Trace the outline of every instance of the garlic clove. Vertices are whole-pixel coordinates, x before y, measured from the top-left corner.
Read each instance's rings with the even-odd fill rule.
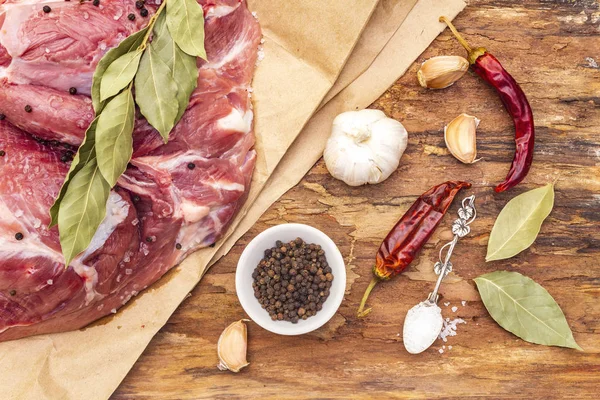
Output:
[[[419,82],[422,87],[436,89],[442,89],[450,86],[463,76],[469,67],[469,63],[465,58],[458,56],[439,56],[428,59],[424,62],[417,73],[417,77]]]
[[[480,120],[473,116],[466,114],[461,114],[449,123],[444,130],[444,136],[447,147],[453,156],[463,163],[470,164],[475,162],[477,157],[476,140],[476,130],[480,122]]]
[[[246,359],[247,349],[247,328],[244,322],[249,320],[239,320],[229,325],[222,333],[218,342],[218,356],[220,361],[217,366],[221,371],[228,370],[236,373],[249,364]]]

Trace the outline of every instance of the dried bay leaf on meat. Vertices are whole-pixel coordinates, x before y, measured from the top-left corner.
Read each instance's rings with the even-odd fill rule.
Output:
[[[70,182],[61,204],[58,216],[58,222],[62,252],[65,258],[65,266],[68,266],[71,261],[88,247],[97,229],[105,217],[106,211],[106,205],[111,188],[100,172],[96,159],[92,158],[82,169],[78,171]]]
[[[99,168],[102,174],[111,187],[115,185],[120,176],[124,173],[131,158],[133,141],[132,135],[134,127],[135,111],[135,105],[131,89],[127,89],[112,99],[108,102],[98,120],[96,132],[96,155]]]
[[[151,46],[154,47],[160,57],[170,69],[173,78],[178,87],[177,96],[179,107],[178,115],[175,120],[175,124],[177,124],[185,112],[192,93],[197,86],[199,73],[196,62],[196,57],[185,53],[174,41],[167,27],[165,14],[163,12],[157,19],[154,29],[154,37]]]
[[[143,51],[139,49],[123,55],[111,63],[102,76],[100,90],[100,100],[104,101],[111,97],[116,95],[123,89],[130,84],[136,74]]]
[[[545,186],[523,193],[509,201],[497,217],[489,238],[487,252],[486,261],[500,260],[512,257],[529,247],[535,240],[545,219],[551,212],[554,202],[554,187],[552,183]]]
[[[562,310],[550,294],[540,285],[531,279],[516,272],[498,271],[474,278],[484,304],[491,316],[501,327],[526,341],[537,344],[572,348],[582,350],[575,340]]]
[[[165,143],[168,141],[169,134],[175,123],[179,110],[177,95],[178,88],[171,74],[170,70],[153,46],[148,46],[142,57],[138,71],[135,78],[135,100],[141,112],[150,124],[159,131]]]
[[[169,0],[167,3],[167,22],[168,28],[172,36],[175,41],[183,51],[190,55],[200,57],[206,61],[207,57],[204,46],[204,19],[203,10],[196,0]]]
[[[93,158],[95,158],[95,136],[98,119],[98,117],[92,121],[85,134],[84,140],[74,157],[64,182],[56,199],[50,210],[51,222],[49,226],[50,228],[58,223],[58,215],[61,202],[64,197],[70,182],[77,173]]]
[[[108,51],[98,63],[94,72],[91,91],[93,104],[93,107],[97,116],[102,110],[107,102],[101,101],[100,90],[102,77],[109,66],[118,58],[140,47],[144,41],[145,36],[148,31],[147,27],[127,37],[116,47]]]

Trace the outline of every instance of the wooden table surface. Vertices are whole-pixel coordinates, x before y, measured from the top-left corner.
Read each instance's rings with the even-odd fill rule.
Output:
[[[491,188],[506,175],[514,149],[512,123],[494,92],[475,76],[467,75],[450,90],[433,92],[419,88],[415,74],[421,61],[435,55],[464,53],[446,30],[398,82],[372,106],[403,122],[409,133],[409,145],[397,172],[384,183],[373,187],[351,188],[331,177],[320,160],[298,186],[281,198],[217,265],[212,268],[152,342],[114,395],[114,399],[284,398],[459,398],[488,396],[494,398],[596,398],[600,383],[600,67],[600,2],[593,0],[549,0],[529,1],[473,0],[455,22],[473,44],[484,45],[497,56],[527,92],[535,115],[537,139],[534,166],[525,182],[507,193],[496,195]],[[345,257],[348,272],[347,293],[338,314],[319,331],[297,337],[278,336],[249,323],[249,366],[237,375],[217,370],[216,343],[221,332],[229,323],[245,317],[234,290],[235,265],[247,242],[269,226],[288,222],[312,224],[332,237]],[[407,272],[375,289],[369,301],[374,310],[366,319],[355,318],[356,308],[370,278],[375,252],[384,236],[420,193],[446,179],[469,179],[475,186],[468,194],[476,194],[479,217],[455,251],[455,271],[442,286],[442,315],[466,320],[446,343],[438,341],[424,354],[413,356],[405,352],[400,334],[406,310],[423,299],[432,288],[435,277],[431,269],[440,246],[452,237],[449,228],[456,205]],[[578,342],[586,352],[528,344],[500,328],[483,308],[472,278],[496,270],[514,270],[533,278],[550,292],[562,308]],[[509,198],[557,179],[555,206],[533,246],[510,260],[486,263],[484,259],[489,233],[496,217]],[[461,164],[445,152],[442,127],[463,111],[482,119],[478,132],[478,151],[482,161],[469,167]]]

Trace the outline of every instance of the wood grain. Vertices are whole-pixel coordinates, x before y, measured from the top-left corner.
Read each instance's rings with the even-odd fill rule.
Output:
[[[401,121],[409,132],[409,145],[398,171],[387,182],[373,187],[351,188],[330,177],[321,160],[299,185],[283,196],[207,275],[152,342],[112,398],[117,399],[283,398],[458,398],[487,396],[493,398],[596,398],[600,380],[600,67],[600,3],[594,0],[556,0],[522,1],[474,0],[455,22],[473,44],[485,46],[502,61],[527,93],[536,117],[537,136],[534,166],[525,182],[507,193],[494,194],[492,187],[506,175],[514,149],[512,123],[492,89],[471,73],[445,92],[420,89],[414,76],[421,61],[436,55],[465,53],[447,32],[440,36],[401,79],[372,106]],[[338,314],[322,329],[296,338],[273,335],[250,322],[249,326],[249,367],[237,375],[217,370],[216,342],[222,330],[230,323],[245,316],[234,291],[235,264],[245,245],[262,230],[285,221],[312,224],[332,237],[346,258],[348,273],[347,293]],[[466,319],[446,344],[438,340],[429,351],[414,357],[405,352],[400,335],[405,312],[428,294],[435,278],[431,268],[440,246],[451,237],[448,217],[405,274],[375,289],[371,297],[372,315],[359,321],[354,314],[369,279],[375,252],[382,238],[420,193],[433,185],[450,178],[472,180],[480,216],[469,234],[455,250],[455,271],[442,287],[443,316]],[[539,346],[524,342],[497,326],[482,306],[472,278],[499,269],[520,271],[543,285],[560,304],[584,352]],[[488,236],[496,216],[509,199],[517,194],[557,179],[555,207],[532,248],[509,260],[484,263]],[[463,111],[482,119],[478,132],[478,154],[484,160],[471,166],[462,165],[446,153],[442,131],[445,124]]]

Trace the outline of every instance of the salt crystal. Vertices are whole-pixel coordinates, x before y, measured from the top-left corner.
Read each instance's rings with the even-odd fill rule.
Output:
[[[408,352],[412,354],[418,354],[430,347],[437,337],[437,333],[440,332],[442,323],[441,310],[436,304],[432,304],[428,302],[422,302],[410,309],[407,314],[404,322],[403,335],[403,339],[404,345]]]
[[[37,218],[35,218],[33,222],[34,229],[35,227],[36,229],[40,227],[41,225],[41,220],[40,220]]]
[[[48,285],[52,285],[53,284],[53,280],[52,279],[48,279],[47,282]]]
[[[261,49],[260,48],[257,54],[257,62],[259,62],[261,61],[265,58],[265,54],[263,50]]]
[[[132,225],[135,226],[139,223],[139,221],[136,217],[133,221],[132,219]]]
[[[464,307],[466,305],[466,301],[461,301],[462,306]]]
[[[117,310],[114,308],[112,310],[111,308],[111,313],[116,314]]]
[[[119,274],[116,279],[117,282],[120,283],[122,275],[120,274]]]
[[[258,21],[258,17],[256,12],[253,12],[251,13],[254,18]]]
[[[50,49],[46,48],[45,47],[45,51],[47,54],[50,53]]]
[[[17,210],[14,214],[15,217],[18,218],[22,216],[23,216],[24,212],[21,210]]]
[[[83,13],[83,18],[86,20],[90,19],[89,18],[89,14],[86,12]]]
[[[444,345],[441,347],[444,349],[447,347]]]
[[[457,325],[460,324],[467,324],[465,323],[467,322],[460,318],[458,318],[451,321],[445,320],[443,324],[443,327],[439,335],[440,338],[445,342],[447,342],[447,337],[452,336],[456,336],[457,334]]]
[[[449,345],[448,348],[450,351],[452,349],[452,345]]]
[[[131,275],[132,273],[132,269],[126,269],[125,272],[126,275]]]
[[[458,309],[458,307],[454,306],[451,308],[452,312],[456,312]]]
[[[444,350],[442,349],[440,349],[438,350],[440,354],[444,353]]]
[[[260,44],[264,44],[265,42],[265,40],[266,39],[262,38],[261,37]]]
[[[444,306],[448,307],[450,304],[450,302],[444,302],[444,304],[443,302]]]
[[[97,308],[98,311],[101,311],[103,309],[104,305],[105,304],[100,304]]]

